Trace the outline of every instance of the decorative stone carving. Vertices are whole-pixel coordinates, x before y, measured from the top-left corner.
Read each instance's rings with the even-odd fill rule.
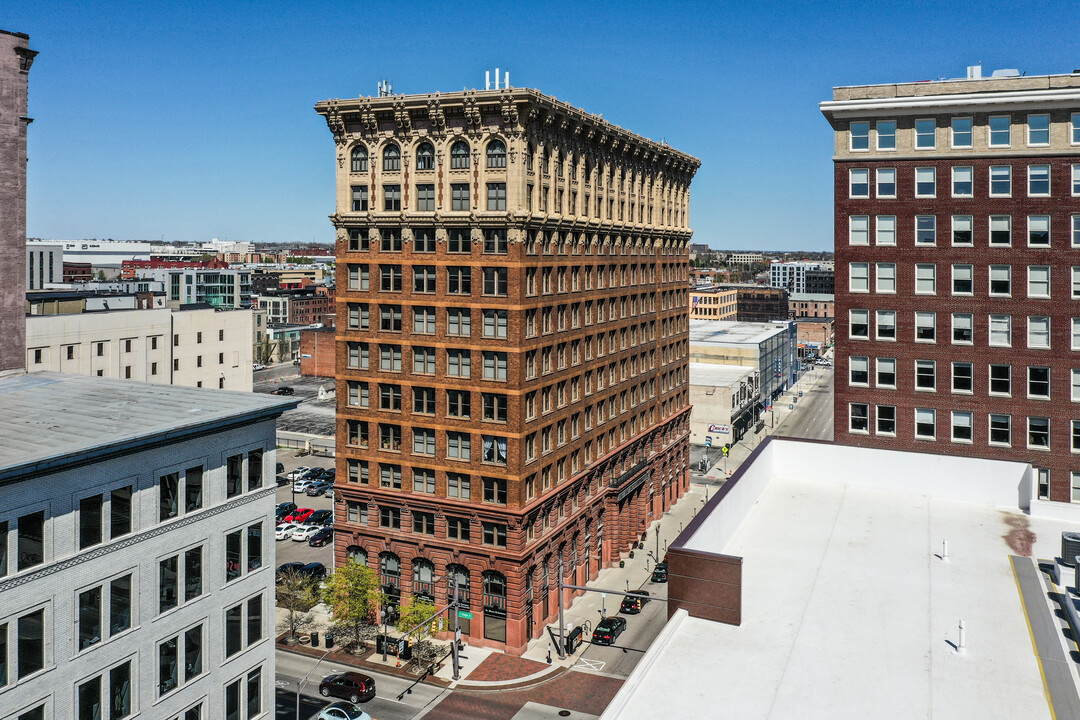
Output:
[[[412,242],[414,238],[413,234],[413,230],[409,227],[403,227],[401,231],[401,239],[403,244],[408,244]]]
[[[404,135],[410,133],[412,128],[410,113],[404,101],[399,100],[394,103],[394,117],[398,132]]]
[[[448,234],[446,228],[442,227],[437,227],[435,230],[436,242],[440,244],[446,243],[448,240]]]
[[[480,228],[472,227],[470,230],[470,239],[474,245],[484,241],[483,231]]]

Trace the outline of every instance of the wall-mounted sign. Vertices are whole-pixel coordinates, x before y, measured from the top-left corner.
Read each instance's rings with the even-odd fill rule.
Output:
[[[726,434],[730,434],[732,428],[728,425],[710,424],[708,428],[707,432],[711,433]]]

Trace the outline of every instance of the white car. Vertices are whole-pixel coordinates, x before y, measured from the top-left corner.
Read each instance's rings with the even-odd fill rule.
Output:
[[[305,526],[303,526],[293,523],[282,523],[275,528],[275,540],[283,540],[292,537],[294,532]]]
[[[305,542],[318,532],[321,528],[314,525],[301,525],[292,531],[291,540],[299,542]]]
[[[287,474],[286,477],[289,480],[297,480],[305,473],[310,469],[306,466],[300,466],[293,471]]]
[[[266,369],[266,366],[262,364],[257,363],[253,363],[253,371],[257,371]]]

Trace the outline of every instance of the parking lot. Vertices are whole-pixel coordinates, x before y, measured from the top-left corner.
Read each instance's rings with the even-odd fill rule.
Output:
[[[321,562],[327,567],[328,573],[333,567],[333,542],[321,547],[310,547],[306,541],[299,542],[287,539],[276,541],[276,562],[278,566],[288,562]],[[291,480],[284,485],[279,485],[277,492],[277,502],[295,502],[299,508],[311,508],[315,510],[334,508],[331,499],[325,496],[311,497],[302,492],[293,493]],[[286,449],[278,449],[277,461],[284,465],[283,476],[302,466],[330,468],[335,466],[334,458],[318,456],[307,456],[295,457],[295,451]]]

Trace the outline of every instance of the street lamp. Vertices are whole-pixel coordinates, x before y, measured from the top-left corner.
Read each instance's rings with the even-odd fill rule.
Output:
[[[386,607],[380,610],[380,616],[383,622],[383,647],[382,658],[383,662],[387,662],[387,648],[389,639],[387,630],[388,614]]]
[[[300,720],[300,696],[302,688],[308,680],[311,674],[317,667],[331,650],[332,649],[327,649],[319,659],[312,667],[304,677],[299,684],[296,693],[295,716],[296,720]]]

